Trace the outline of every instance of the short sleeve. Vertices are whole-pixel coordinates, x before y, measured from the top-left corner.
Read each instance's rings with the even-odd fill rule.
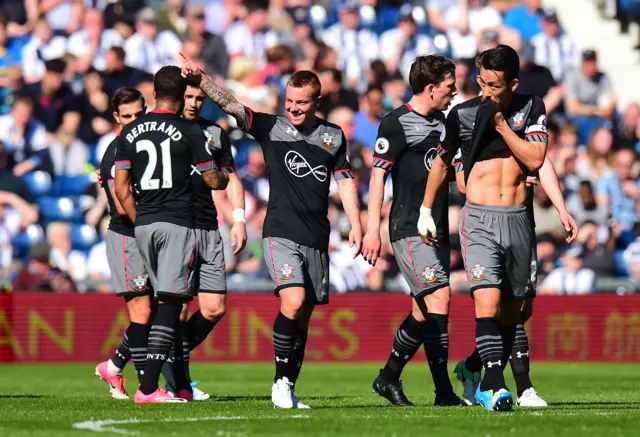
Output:
[[[334,170],[334,179],[337,181],[348,178],[354,178],[350,165],[347,153],[347,141],[345,137],[343,132],[341,130],[341,143],[336,155],[335,159]]]
[[[378,129],[378,133],[374,149],[373,166],[389,171],[391,170],[406,147],[406,137],[402,126],[399,120],[394,115],[389,115],[383,119]]]
[[[546,108],[541,98],[537,97],[532,97],[532,105],[525,130],[525,140],[528,142],[540,142],[546,144],[548,140]]]
[[[578,72],[575,71],[568,74],[565,80],[565,86],[566,92],[565,99],[574,98],[579,98],[579,79]]]
[[[220,129],[220,136],[221,146],[219,162],[219,166],[221,171],[228,174],[235,172],[235,164],[233,156],[232,151],[230,140],[228,134],[224,130]]]
[[[459,126],[460,126],[458,114],[458,108],[454,107],[447,116],[445,123],[445,129],[441,137],[441,141],[438,149],[438,153],[443,159],[455,157],[460,147],[460,134]]]
[[[130,150],[127,145],[127,142],[121,134],[116,140],[116,153],[114,165],[115,165],[115,170],[127,170],[131,168],[131,154]]]
[[[100,164],[100,173],[102,181],[102,188],[108,191],[108,189],[113,187],[114,183],[114,176],[111,171],[114,164],[114,156],[116,152],[116,148],[112,146],[109,146],[105,152]],[[117,140],[114,139],[114,146]]]
[[[217,160],[219,152],[210,147],[210,141],[199,126],[193,123],[189,130],[189,143],[191,150],[191,161],[198,171],[202,173],[211,170],[218,170],[218,165]]]
[[[277,119],[277,115],[255,112],[248,107],[244,107],[244,119],[240,128],[251,135],[260,142],[268,137],[271,130],[276,123]]]
[[[608,195],[609,182],[610,184],[609,178],[601,178],[601,179],[597,181],[594,187],[595,196],[596,195],[600,196],[604,195]]]
[[[463,149],[459,148],[454,157],[452,162],[456,173],[463,172],[464,170],[464,162],[462,158],[462,150]]]
[[[612,87],[611,83],[609,79],[606,75],[603,74],[600,79],[599,86],[601,94],[602,93],[611,93],[612,91]]]

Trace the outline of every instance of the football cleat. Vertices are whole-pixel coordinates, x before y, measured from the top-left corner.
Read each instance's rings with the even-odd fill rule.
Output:
[[[274,407],[288,409],[290,409],[294,407],[292,396],[292,384],[287,377],[283,377],[275,382],[272,387],[272,396],[271,396]]]
[[[494,392],[494,390],[480,391],[480,387],[478,387],[475,397],[477,402],[483,406],[484,406],[487,411],[512,411],[513,401],[512,395],[507,389],[500,389]]]
[[[310,409],[311,407],[303,403],[299,400],[295,394],[294,390],[291,391],[291,396],[293,403],[293,408],[300,409]]]
[[[466,363],[466,359],[462,359],[455,367],[454,373],[456,374],[456,378],[462,383],[464,388],[463,401],[470,406],[477,405],[475,394],[481,382],[481,372],[472,372],[467,369],[465,365]]]
[[[114,399],[123,400],[128,400],[129,398],[124,386],[125,381],[121,373],[114,374],[109,372],[108,367],[108,360],[97,365],[95,369],[95,375],[104,381],[109,385],[109,389],[111,394]]]
[[[525,390],[522,394],[518,399],[518,406],[523,407],[536,407],[540,408],[548,406],[547,402],[542,399],[532,386],[529,389]]]
[[[392,405],[402,407],[415,406],[407,398],[403,390],[403,386],[401,381],[395,382],[388,382],[384,380],[379,376],[374,380],[372,388],[374,393],[376,393],[380,396],[386,398]]]
[[[146,396],[142,391],[138,389],[135,395],[135,404],[158,403],[184,403],[188,402],[185,398],[173,397],[168,394],[162,389],[158,388],[156,391]]]
[[[197,382],[191,382],[191,385],[193,393],[193,400],[196,401],[202,401],[210,399],[210,394],[204,392],[196,387]]]
[[[467,406],[467,403],[461,399],[454,393],[444,394],[440,394],[436,392],[435,400],[434,402],[434,406],[448,407],[449,406]]]

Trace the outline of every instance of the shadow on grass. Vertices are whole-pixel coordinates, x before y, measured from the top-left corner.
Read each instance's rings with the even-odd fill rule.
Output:
[[[34,399],[43,398],[46,396],[40,395],[20,394],[15,395],[9,394],[0,394],[0,399]]]
[[[586,401],[584,402],[558,402],[550,403],[549,406],[554,407],[568,407],[571,409],[579,409],[586,408],[584,409],[600,408],[606,410],[640,410],[640,403],[636,402],[620,402],[600,401],[602,402],[594,401]]]

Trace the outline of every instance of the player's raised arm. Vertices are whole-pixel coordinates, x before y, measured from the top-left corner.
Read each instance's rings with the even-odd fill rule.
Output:
[[[245,107],[226,91],[216,85],[203,71],[198,68],[192,60],[181,53],[183,59],[182,72],[183,77],[195,81],[210,99],[220,107],[225,112],[235,118],[240,126],[244,125],[245,113]]]
[[[132,177],[131,172],[131,160],[127,149],[127,145],[122,139],[118,139],[118,143],[116,149],[114,187],[117,201],[119,201],[126,214],[133,223],[135,223],[136,215],[136,203],[131,190]]]

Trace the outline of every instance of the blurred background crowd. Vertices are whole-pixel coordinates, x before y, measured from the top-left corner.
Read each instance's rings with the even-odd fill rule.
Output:
[[[342,127],[348,140],[350,158],[359,188],[363,225],[366,229],[368,185],[377,128],[384,114],[411,98],[407,80],[409,68],[416,55],[440,53],[456,61],[457,103],[478,95],[473,58],[479,52],[504,42],[517,49],[521,57],[520,91],[543,97],[549,116],[549,155],[560,178],[568,208],[581,226],[578,243],[568,247],[559,217],[543,189],[536,187],[534,203],[539,262],[539,293],[578,294],[602,291],[633,292],[640,277],[640,183],[640,107],[637,103],[619,105],[610,78],[599,63],[597,51],[581,45],[564,29],[558,12],[537,0],[318,0],[0,0],[0,263],[5,289],[55,291],[112,291],[103,238],[108,224],[108,203],[93,174],[106,148],[117,132],[109,100],[118,87],[135,86],[144,94],[149,110],[154,108],[152,76],[162,65],[180,65],[179,51],[196,59],[203,69],[244,104],[259,112],[282,113],[285,80],[297,69],[314,69],[322,81],[321,116]],[[262,257],[261,231],[270,189],[260,146],[212,103],[208,101],[202,115],[228,129],[247,198],[247,248],[234,257],[227,237],[226,258],[230,290],[272,290]],[[349,228],[334,182],[329,213],[333,228],[330,249],[332,289],[339,292],[362,290],[408,291],[395,263],[387,231],[392,189],[388,179],[383,214],[383,250],[375,269],[360,257],[354,261],[346,239]],[[452,184],[450,215],[452,286],[455,293],[467,290],[459,247],[458,216],[464,201]],[[622,33],[640,17],[638,0],[617,1]],[[222,235],[226,235],[231,212],[224,193],[216,194]]]

